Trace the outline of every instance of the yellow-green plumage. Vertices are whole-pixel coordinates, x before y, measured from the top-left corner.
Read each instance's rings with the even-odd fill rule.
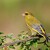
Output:
[[[46,39],[47,38],[46,35],[45,31],[42,25],[39,20],[36,19],[31,13],[27,12],[25,12],[24,17],[25,15],[25,20],[28,27],[31,31],[33,35],[36,35],[37,33],[41,35]]]

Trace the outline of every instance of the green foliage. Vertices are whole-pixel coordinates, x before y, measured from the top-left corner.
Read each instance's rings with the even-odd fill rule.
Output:
[[[5,34],[2,32],[0,32],[0,34]]]
[[[37,39],[33,39],[35,40],[31,40],[24,43],[20,44],[21,45],[21,49],[27,50],[31,50],[31,46],[33,45],[36,49],[37,45]]]
[[[4,36],[0,36],[0,43],[4,43],[5,36],[4,38]]]
[[[37,48],[38,44],[37,42],[33,44],[34,48]]]
[[[13,35],[13,33],[9,34],[5,37],[12,39]]]
[[[0,36],[0,45],[1,47],[3,42],[4,43],[5,36]]]
[[[36,48],[38,46],[37,39],[34,39],[30,40],[23,42],[16,44],[21,46],[19,47],[23,50],[31,50],[31,46],[35,47]],[[19,40],[23,39],[21,40],[26,39],[30,36],[28,34],[23,31],[22,34],[18,35],[19,36]]]
[[[42,40],[40,40],[38,41],[38,39],[32,39],[32,40],[29,40],[25,42],[24,43],[22,42],[22,43],[19,43],[20,47],[22,50],[31,50],[31,46],[33,46],[34,48],[37,48],[39,45],[38,42]],[[22,32],[23,34],[20,34],[19,38],[21,40],[21,39],[24,39],[27,38],[29,35],[25,33],[25,35],[24,32]],[[43,44],[44,48],[43,49],[41,48],[39,50],[43,50],[44,49],[44,50],[49,50],[49,48],[46,45],[44,45],[44,43],[40,43]],[[23,36],[24,35],[24,36]],[[24,38],[23,37],[24,37]],[[46,46],[46,47],[45,46]]]
[[[46,50],[49,50],[47,47]]]
[[[8,47],[14,49],[16,48],[12,45],[11,45]]]
[[[2,46],[2,43],[0,43],[0,46]]]
[[[17,42],[17,46],[21,44],[21,42],[19,42],[18,44]]]
[[[17,42],[17,45],[13,43],[12,42],[13,45],[8,46],[9,48],[14,49],[16,48],[14,47],[19,45],[20,46],[20,50],[31,50],[31,46],[34,46],[32,47],[37,48],[39,45],[39,43],[37,42],[41,41],[41,39],[38,41],[37,37],[35,40],[35,38],[28,40],[28,37],[31,35],[28,35],[28,32],[23,32],[25,31],[21,32],[23,34],[19,34],[18,37],[19,42]],[[0,36],[0,46],[2,46],[4,42],[5,45],[4,40],[6,40],[6,38],[10,38],[12,41],[16,43],[15,40],[16,42],[16,38],[13,38],[13,34],[10,34],[6,36]],[[46,45],[43,44],[45,43],[42,43],[40,44],[41,48],[37,50],[50,50]],[[50,43],[46,43],[49,45]],[[30,36],[30,38],[31,38],[31,37]]]

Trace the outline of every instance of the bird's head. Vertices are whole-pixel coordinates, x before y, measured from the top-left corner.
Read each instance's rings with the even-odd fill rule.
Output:
[[[33,17],[32,13],[26,11],[26,12],[21,15],[28,19],[33,18]]]

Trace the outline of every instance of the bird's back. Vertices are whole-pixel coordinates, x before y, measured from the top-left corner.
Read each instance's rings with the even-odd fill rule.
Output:
[[[30,15],[29,15],[25,17],[26,23],[30,25],[35,24],[40,24],[40,21],[35,18],[34,16]]]

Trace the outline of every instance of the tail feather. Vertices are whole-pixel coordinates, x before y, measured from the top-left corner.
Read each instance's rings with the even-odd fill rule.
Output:
[[[46,41],[49,42],[50,39],[47,35],[46,37]]]
[[[46,39],[46,42],[49,42],[50,39],[49,38],[45,33],[44,35]]]
[[[47,43],[49,39],[47,36],[46,39]]]

